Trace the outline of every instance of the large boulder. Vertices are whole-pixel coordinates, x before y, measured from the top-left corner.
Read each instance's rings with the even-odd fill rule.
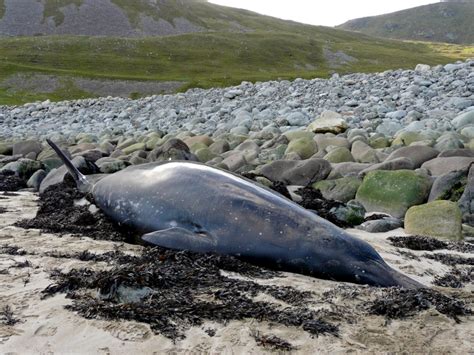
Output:
[[[274,182],[282,182],[287,185],[307,186],[321,180],[324,180],[329,174],[331,170],[331,166],[330,163],[322,159],[310,159],[306,160],[295,161],[287,160],[281,160],[269,163],[259,169],[259,173]]]
[[[14,144],[12,150],[13,155],[20,155],[25,156],[31,153],[35,154],[34,159],[41,152],[43,148],[41,142],[40,142],[36,140],[28,140],[26,141],[21,141]]]
[[[19,160],[6,164],[4,167],[0,168],[0,172],[5,171],[9,171],[13,172],[16,176],[21,178],[25,180],[29,179],[36,171],[40,170],[43,166],[41,162],[24,158],[19,159]]]
[[[403,217],[409,207],[420,204],[426,201],[431,187],[431,180],[427,177],[410,170],[400,170],[398,171],[373,171],[368,173],[365,177],[362,184],[358,190],[355,198],[362,203],[368,212],[384,212],[398,218]]]
[[[440,158],[436,158],[428,161],[423,164],[422,168],[427,170],[432,176],[438,176],[446,174],[450,172],[455,171],[463,170],[469,167],[474,161],[474,157],[442,157]]]
[[[418,235],[429,236],[446,239],[460,240],[462,236],[462,215],[460,210],[456,203],[449,201],[434,201],[427,204],[411,207],[407,212],[405,218],[405,229],[407,233]]]
[[[318,148],[316,142],[311,138],[307,137],[304,137],[292,140],[291,140],[286,150],[285,155],[289,155],[291,153],[296,153],[302,159],[308,159],[316,153]]]
[[[48,174],[42,181],[40,185],[39,192],[42,193],[50,186],[64,182],[66,177],[69,173],[65,165],[63,165],[56,169],[51,170]],[[98,167],[94,163],[87,161],[83,156],[78,156],[72,159],[73,164],[82,174],[94,174],[99,172]]]
[[[453,119],[452,123],[457,130],[461,129],[466,126],[470,125],[474,125],[474,110],[462,114]]]
[[[458,171],[454,171],[437,177],[434,182],[428,199],[429,202],[437,200],[445,200],[458,201],[461,197],[467,182],[468,169]]]
[[[189,148],[182,140],[175,138],[171,138],[162,145],[156,148],[150,152],[148,159],[151,161],[158,161],[181,160],[198,161],[198,158],[192,153],[191,153]]]
[[[411,159],[407,158],[398,158],[389,161],[385,161],[381,163],[375,164],[365,169],[359,174],[361,177],[365,176],[368,172],[372,171],[381,170],[388,170],[392,171],[397,170],[412,170],[414,169],[414,165]]]
[[[439,151],[433,148],[426,146],[411,146],[407,147],[402,147],[398,149],[393,152],[387,157],[386,161],[389,161],[401,158],[407,158],[411,159],[415,168],[419,168],[425,162],[433,159],[439,155]]]
[[[344,147],[337,147],[329,151],[323,158],[331,163],[353,162],[354,162],[354,159],[351,153],[348,148]]]
[[[330,133],[337,134],[345,132],[349,126],[347,124],[340,114],[332,111],[326,111],[321,114],[319,118],[318,118],[308,126],[308,131],[316,133]]]
[[[367,168],[371,166],[371,164],[363,163],[347,162],[343,162],[345,163],[340,163],[332,164],[332,170],[328,178],[331,179],[335,179],[343,177],[352,176],[358,176],[360,172]]]
[[[361,141],[356,141],[352,144],[352,148],[351,151],[352,155],[357,162],[364,163],[371,163],[369,164],[379,163],[379,159],[377,155],[377,151],[371,147],[367,144]]]
[[[320,190],[324,198],[344,202],[348,202],[354,198],[362,182],[363,181],[356,177],[346,177],[338,179],[332,180],[327,180],[319,181],[311,186],[315,189]]]

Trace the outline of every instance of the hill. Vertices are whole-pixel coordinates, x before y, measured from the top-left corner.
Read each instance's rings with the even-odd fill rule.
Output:
[[[1,31],[10,31],[11,36],[0,37],[0,104],[14,105],[37,100],[61,100],[110,95],[132,97],[181,91],[195,87],[229,86],[245,81],[263,81],[281,79],[327,77],[333,73],[370,72],[401,68],[413,68],[417,63],[442,64],[474,56],[474,47],[423,44],[381,39],[326,27],[311,26],[260,15],[252,12],[214,5],[201,0],[140,0],[132,1],[104,0],[0,0],[0,9],[3,13]],[[125,19],[123,32],[116,26],[111,12],[103,11],[101,21],[78,17],[76,27],[70,25],[68,14],[72,11],[81,12],[94,5],[116,10]],[[4,25],[6,20],[12,18],[12,12],[18,11],[17,16],[29,16],[31,21],[25,21],[23,36],[13,35],[14,30]],[[141,26],[146,16],[153,18],[156,23],[164,23],[175,32],[161,32],[169,36],[151,36],[150,28]],[[28,26],[41,23],[55,31],[31,37],[36,30],[26,31]]]
[[[474,1],[465,1],[445,2],[437,3],[413,8],[385,15],[355,19],[338,26],[338,28],[352,31],[356,31],[375,36],[397,39],[429,41],[463,44],[474,44],[474,38]]]

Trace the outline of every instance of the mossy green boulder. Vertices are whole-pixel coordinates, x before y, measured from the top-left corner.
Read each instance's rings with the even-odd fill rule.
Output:
[[[204,163],[209,161],[217,157],[218,155],[214,153],[207,147],[199,149],[193,153],[198,157],[199,161]]]
[[[354,198],[362,182],[363,181],[356,177],[346,177],[338,179],[332,180],[327,180],[319,181],[311,186],[315,189],[320,190],[324,198],[329,199],[335,200],[343,202],[348,202]]]
[[[313,132],[303,131],[290,131],[283,134],[288,140],[289,142],[302,138],[307,138],[313,140],[313,139],[315,135]]]
[[[354,162],[354,159],[351,153],[348,148],[344,147],[338,147],[333,149],[328,153],[323,158],[331,163],[353,162]]]
[[[387,213],[397,218],[403,217],[408,209],[412,206],[424,203],[428,197],[432,183],[429,177],[421,175],[409,170],[399,170],[395,171],[373,171],[368,173],[365,177],[356,195],[356,200],[362,203],[368,212],[382,212]]]
[[[455,202],[447,201],[434,201],[427,204],[411,207],[407,212],[405,218],[405,229],[407,233],[418,235],[429,236],[444,239],[449,239],[460,240],[462,237],[462,213],[458,206]]]
[[[137,151],[144,150],[146,150],[146,144],[142,142],[143,143],[138,143],[128,146],[122,150],[125,155],[131,154]]]
[[[13,151],[13,144],[9,143],[0,142],[0,155],[11,155]]]
[[[303,137],[298,139],[293,140],[289,143],[287,148],[285,154],[296,153],[302,159],[308,159],[312,156],[317,152],[317,145],[315,141],[311,138],[307,137]]]

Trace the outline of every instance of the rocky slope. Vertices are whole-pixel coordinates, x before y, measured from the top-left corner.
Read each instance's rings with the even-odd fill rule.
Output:
[[[431,4],[384,15],[355,19],[338,26],[338,28],[365,33],[370,35],[398,39],[470,44],[474,43],[474,25],[472,21],[474,14],[474,2],[470,1],[458,2],[446,2]]]
[[[172,35],[187,33],[215,31],[245,32],[256,30],[281,29],[282,25],[296,28],[305,26],[260,15],[247,11],[211,4],[204,0],[136,0],[132,1],[116,0],[0,0],[0,36],[74,35],[128,37],[138,37]]]

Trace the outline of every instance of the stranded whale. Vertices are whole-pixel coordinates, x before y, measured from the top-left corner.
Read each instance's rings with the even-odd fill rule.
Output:
[[[199,163],[183,161],[171,161],[132,166],[104,178],[92,186],[56,145],[48,140],[48,142],[62,159],[75,179],[80,189],[89,191],[93,195],[96,205],[108,216],[116,222],[133,228],[143,234],[142,239],[147,243],[173,249],[234,255],[248,261],[281,270],[305,274],[319,278],[385,287],[396,286],[415,288],[423,286],[389,267],[373,247],[284,197],[237,175]]]

